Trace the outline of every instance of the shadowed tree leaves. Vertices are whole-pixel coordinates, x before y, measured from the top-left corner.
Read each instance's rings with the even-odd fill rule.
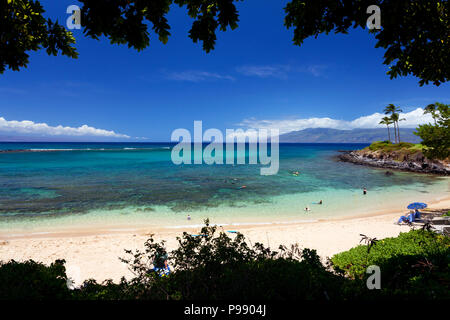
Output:
[[[375,37],[377,41],[376,47],[385,49],[384,64],[389,66],[388,75],[392,78],[411,74],[419,78],[420,85],[431,83],[438,85],[449,80],[450,72],[450,3],[445,0],[423,0],[419,1],[401,0],[291,0],[286,7],[285,27],[294,29],[293,44],[300,45],[311,36],[317,37],[321,33],[348,33],[348,29],[360,27],[365,29],[368,17],[367,8],[373,4],[381,8],[381,30],[369,30]],[[81,24],[85,35],[94,39],[106,36],[112,44],[125,44],[137,50],[142,50],[150,45],[150,30],[156,34],[161,42],[166,43],[170,35],[170,27],[167,16],[173,5],[187,8],[187,14],[194,20],[188,36],[195,42],[202,42],[203,51],[209,52],[215,48],[217,29],[224,31],[237,28],[239,17],[235,4],[242,0],[81,0]],[[28,64],[28,52],[46,48],[49,54],[61,53],[73,58],[77,57],[72,33],[66,30],[59,24],[43,17],[44,10],[37,0],[0,0],[0,74],[7,68],[18,70]]]
[[[286,13],[285,26],[294,29],[293,41],[295,45],[300,45],[308,38],[312,36],[316,37],[322,33],[329,34],[330,32],[347,34],[350,28],[366,28],[366,23],[369,16],[366,12],[369,5],[377,5],[381,10],[381,30],[372,29],[368,31],[376,36],[376,48],[386,49],[383,63],[389,67],[388,75],[391,79],[411,74],[419,78],[419,85],[431,83],[438,85],[449,80],[450,74],[450,3],[445,0],[423,0],[419,1],[401,0],[320,0],[292,0],[285,8]]]
[[[169,11],[171,2],[170,0],[137,1],[119,0],[81,0],[82,5],[81,12],[81,23],[84,29],[84,34],[94,39],[98,39],[103,35],[109,38],[111,44],[125,44],[139,51],[147,47],[150,43],[150,38],[148,28],[147,21],[152,24],[152,29],[158,36],[161,42],[166,43],[170,34],[168,22],[166,16]]]
[[[139,51],[150,45],[150,28],[162,43],[167,43],[170,33],[170,27],[166,17],[172,5],[176,5],[187,8],[188,15],[194,20],[189,35],[193,42],[202,42],[204,51],[209,52],[214,49],[217,40],[216,33],[217,29],[225,32],[229,26],[232,30],[238,27],[239,18],[235,3],[241,0],[80,0],[81,6],[81,23],[84,35],[97,40],[102,36],[107,37],[112,44],[124,44]],[[77,58],[77,53],[74,47],[75,39],[72,33],[56,22],[43,18],[44,10],[39,1],[29,0],[0,0],[0,74],[8,68],[16,71],[28,65],[29,51],[36,51],[45,47],[48,54],[55,55],[59,52],[72,58]]]
[[[0,0],[0,73],[3,73],[7,67],[17,72],[21,67],[26,67],[29,61],[28,51],[36,51],[44,48],[49,55],[57,55],[59,51],[62,54],[72,58],[77,58],[77,52],[73,46],[75,40],[71,32],[68,31],[56,21],[44,18],[43,14],[44,10],[38,1],[16,0]]]
[[[216,31],[219,26],[221,31],[226,31],[227,27],[229,27],[233,30],[238,27],[239,15],[234,3],[242,0],[197,0],[193,1],[189,0],[175,0],[174,2],[180,6],[187,6],[189,16],[194,19],[193,25],[189,32],[189,36],[196,44],[199,40],[203,42],[203,50],[209,52],[215,47],[216,39]]]
[[[81,23],[87,36],[97,39],[102,35],[108,37],[113,44],[125,44],[138,50],[146,48],[150,42],[148,27],[148,22],[152,25],[151,29],[157,34],[161,42],[166,43],[170,34],[170,27],[166,17],[173,3],[181,7],[186,6],[188,15],[194,20],[188,36],[196,43],[200,40],[203,44],[203,50],[209,52],[214,49],[217,38],[216,33],[218,28],[222,31],[226,31],[228,27],[235,29],[239,20],[238,13],[234,3],[241,0],[118,0],[80,0],[83,5],[81,9],[82,15]]]

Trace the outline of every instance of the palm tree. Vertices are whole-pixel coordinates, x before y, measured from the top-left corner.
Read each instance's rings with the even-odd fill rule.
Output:
[[[403,121],[407,119],[404,118],[400,119],[399,117],[399,113],[393,113],[390,118],[393,122],[397,124],[397,142],[400,143],[400,135],[399,124],[398,126],[399,121]]]
[[[385,124],[387,126],[388,132],[388,141],[391,142],[390,133],[389,125],[393,123],[392,119],[391,118],[386,116],[387,117],[383,117],[379,123],[380,124]]]
[[[397,131],[395,117],[394,115],[396,115],[395,113],[390,116],[392,117],[389,117],[392,122],[394,126],[394,143],[397,143]]]
[[[398,142],[400,142],[399,135],[398,121],[401,121],[405,119],[399,119],[399,112],[402,112],[402,110],[398,107],[392,104],[389,104],[386,108],[385,106],[384,113],[387,114],[391,114],[391,119],[393,122],[394,126],[395,138],[395,142],[397,142],[397,136],[398,138]],[[397,127],[397,132],[396,129],[396,125]],[[398,130],[398,135],[397,133]]]

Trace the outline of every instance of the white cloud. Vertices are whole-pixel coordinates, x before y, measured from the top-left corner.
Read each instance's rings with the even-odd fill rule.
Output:
[[[243,120],[238,126],[247,129],[278,129],[281,135],[289,132],[303,130],[309,128],[328,128],[346,130],[361,128],[382,128],[386,125],[380,125],[379,122],[386,114],[375,113],[370,115],[360,117],[351,121],[334,119],[326,117],[320,118],[305,118],[278,120],[260,120],[252,118]],[[431,115],[423,113],[423,109],[418,108],[410,112],[404,113],[400,113],[400,118],[405,118],[406,120],[400,122],[400,128],[414,128],[421,124],[432,122]]]
[[[213,73],[204,71],[189,70],[191,71],[173,72],[166,74],[166,78],[170,80],[180,81],[197,82],[212,80],[229,80],[231,81],[235,79],[231,76],[227,75],[222,75],[217,73]]]
[[[293,67],[289,65],[245,65],[236,68],[237,72],[246,76],[252,76],[262,78],[273,78],[286,79],[289,74],[296,73],[307,73],[312,75],[315,77],[319,77],[323,75],[324,71],[327,67],[323,65],[312,65],[297,67]]]
[[[311,73],[313,76],[318,77],[322,76],[324,73],[324,71],[327,67],[323,65],[309,65],[305,70],[305,72]]]
[[[91,127],[87,125],[83,125],[77,128],[58,125],[59,126],[50,126],[45,123],[35,123],[35,122],[26,120],[20,121],[13,120],[9,121],[2,117],[0,117],[0,132],[5,132],[19,134],[28,134],[44,136],[86,136],[97,137],[120,138],[130,138],[130,136],[116,133],[112,131]]]
[[[235,69],[237,72],[242,74],[246,76],[254,76],[262,78],[274,77],[277,78],[286,78],[291,66],[286,65],[265,65],[255,66],[247,65],[245,66],[241,66]]]
[[[315,77],[319,77],[323,76],[324,71],[327,67],[323,65],[310,65],[298,67],[294,67],[286,64],[275,64],[271,65],[244,65],[236,67],[235,70],[238,74],[250,77],[268,78],[287,79],[290,74],[297,73],[306,73],[314,76]],[[223,74],[199,70],[192,70],[169,72],[162,70],[165,79],[175,81],[198,82],[224,80],[231,81],[237,80],[234,76],[227,74]]]

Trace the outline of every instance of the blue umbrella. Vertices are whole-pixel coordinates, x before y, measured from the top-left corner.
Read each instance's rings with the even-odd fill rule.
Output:
[[[427,207],[427,204],[418,202],[416,202],[409,204],[407,207],[407,209],[423,209]]]

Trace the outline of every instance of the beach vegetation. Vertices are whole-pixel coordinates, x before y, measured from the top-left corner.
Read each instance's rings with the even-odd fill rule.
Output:
[[[54,300],[71,299],[71,293],[67,286],[68,280],[64,264],[65,260],[57,260],[48,266],[31,260],[23,262],[19,262],[12,260],[8,262],[0,262],[0,300]]]
[[[381,272],[382,290],[376,294],[382,296],[419,298],[423,299],[450,298],[449,290],[450,274],[448,267],[450,262],[450,238],[436,233],[431,230],[424,229],[412,230],[406,233],[401,233],[398,237],[382,239],[378,241],[368,249],[368,245],[360,245],[349,250],[335,255],[331,259],[331,263],[334,270],[342,273],[352,279],[365,280],[369,275],[365,272],[370,265],[375,265],[380,267]]]
[[[394,144],[388,141],[375,141],[369,146],[363,149],[368,151],[385,153],[386,154],[395,155],[395,158],[401,161],[408,158],[413,158],[416,156],[421,157],[420,155],[424,153],[427,147],[422,144],[417,144],[405,142],[401,142],[396,144]]]
[[[258,299],[275,300],[307,299],[324,300],[341,300],[340,289],[344,283],[350,280],[330,272],[321,262],[315,250],[301,249],[297,246],[280,247],[276,252],[256,242],[252,247],[241,233],[237,233],[232,237],[228,236],[224,230],[219,231],[217,226],[211,226],[207,220],[199,235],[195,236],[185,233],[178,239],[178,248],[168,253],[163,243],[157,243],[151,238],[146,242],[144,251],[126,252],[129,257],[122,259],[136,276],[129,284],[139,290],[132,292],[139,298],[145,299],[194,300],[222,300],[237,297],[244,300]],[[174,271],[167,277],[160,277],[153,269],[155,263],[161,256],[165,257]]]
[[[387,126],[388,132],[388,141],[379,142],[379,141],[373,143],[367,148],[372,151],[393,152],[399,152],[405,155],[409,155],[420,152],[429,159],[434,160],[434,159],[445,160],[450,156],[450,110],[448,104],[436,102],[428,105],[424,108],[424,114],[431,114],[434,123],[419,125],[416,129],[415,135],[419,136],[422,140],[420,144],[409,144],[401,142],[400,137],[399,122],[406,119],[400,117],[401,109],[393,104],[389,104],[384,110],[384,114],[390,114],[390,116],[382,118],[379,123]],[[395,145],[390,143],[390,131],[389,127],[392,123],[394,127],[394,141]]]
[[[419,136],[422,140],[421,143],[427,147],[424,153],[426,156],[432,159],[439,159],[443,160],[448,158],[450,155],[450,105],[436,102],[437,103],[428,105],[425,109],[425,113],[431,114],[434,122],[434,124],[430,123],[421,125],[417,128],[415,134]]]
[[[289,247],[281,246],[275,251],[259,243],[253,244],[240,233],[235,233],[231,236],[216,226],[210,226],[207,222],[198,235],[185,234],[178,238],[178,247],[172,251],[166,251],[165,242],[155,242],[151,236],[145,244],[145,249],[134,251],[126,250],[122,260],[134,275],[131,279],[122,278],[118,284],[110,280],[99,283],[94,280],[87,280],[79,287],[69,290],[66,285],[67,277],[64,266],[64,261],[60,260],[49,266],[31,261],[21,263],[13,261],[0,265],[0,299],[63,299],[86,300],[232,300],[238,298],[243,301],[254,300],[319,300],[326,301],[379,299],[394,298],[448,299],[450,278],[448,266],[450,262],[450,239],[425,228],[404,233],[395,238],[378,239],[363,235],[359,246],[335,255],[325,264],[315,251],[295,245]],[[367,283],[370,273],[366,272],[375,265],[381,270],[381,289],[369,289]],[[154,268],[161,265],[167,260],[172,270],[169,274],[161,274]]]

